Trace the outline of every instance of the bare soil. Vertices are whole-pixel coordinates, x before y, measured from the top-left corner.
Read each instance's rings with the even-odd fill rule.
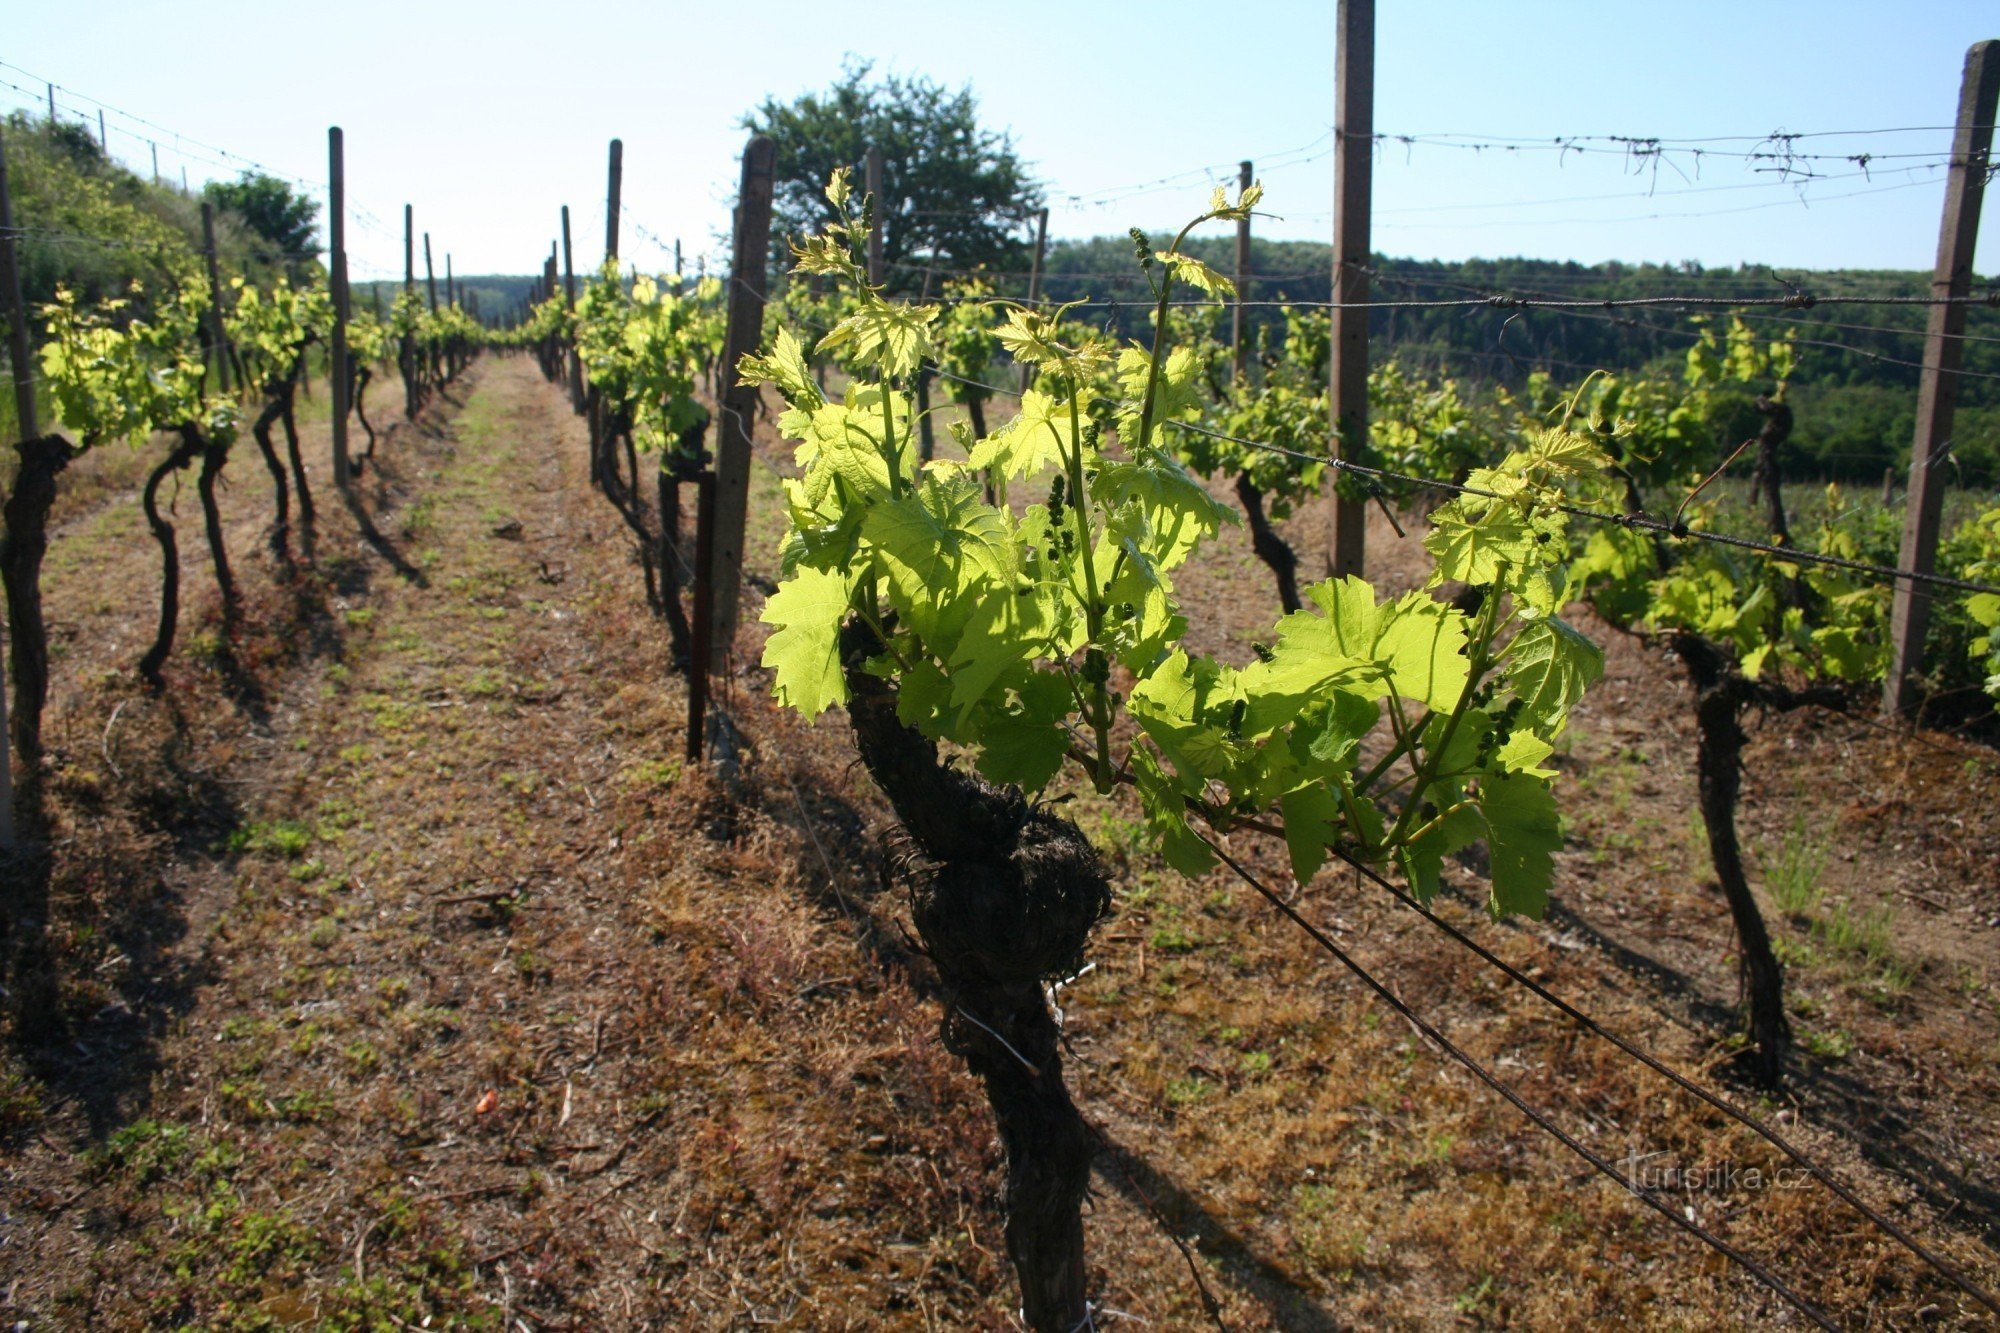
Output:
[[[939,1041],[937,1011],[880,849],[891,822],[836,713],[809,727],[772,706],[752,622],[720,687],[735,763],[684,765],[685,699],[619,517],[585,482],[582,426],[526,358],[488,358],[383,445],[363,493],[373,544],[324,485],[313,554],[288,574],[260,552],[267,502],[253,448],[240,450],[226,502],[250,623],[224,637],[196,527],[182,533],[192,606],[164,696],[147,695],[130,670],[149,633],[155,566],[126,476],[87,462],[53,548],[47,586],[59,643],[46,790],[53,860],[47,935],[62,985],[0,1065],[0,1316],[36,1328],[1004,1328],[1015,1326],[997,1204],[1002,1164],[980,1093]],[[1209,1328],[1203,1286],[1229,1329],[1800,1325],[1774,1296],[1611,1186],[1472,1080],[1225,871],[1189,883],[1147,856],[1131,804],[1073,789],[1052,793],[1117,865],[1120,903],[1082,978],[1061,990],[1072,1089],[1105,1140],[1087,1227],[1101,1325]],[[2000,1283],[1999,755],[1944,735],[1898,733],[1865,718],[1805,713],[1753,723],[1743,820],[1789,969],[1797,1056],[1776,1098],[1733,1083],[1735,976],[1729,922],[1694,819],[1692,705],[1676,664],[1587,620],[1609,661],[1562,757],[1568,841],[1548,922],[1488,922],[1476,863],[1457,868],[1438,913],[1642,1046],[1761,1114],[1991,1289]],[[1235,851],[1414,1006],[1593,1149],[1666,1183],[1687,1214],[1757,1257],[1844,1327],[1983,1326],[1979,1309],[1753,1138],[1552,1014],[1376,890],[1335,872],[1292,886],[1281,850],[1240,838]],[[1204,648],[1243,655],[1276,618],[1276,595],[1239,529],[1180,582]],[[760,424],[748,621],[771,586],[786,451]],[[1421,581],[1420,519],[1402,540],[1377,516],[1369,572],[1387,590]],[[1324,538],[1308,513],[1287,527],[1314,572]]]

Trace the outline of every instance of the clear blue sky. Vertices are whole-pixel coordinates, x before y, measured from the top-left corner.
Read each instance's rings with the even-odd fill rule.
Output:
[[[84,19],[73,5],[14,5],[0,42],[1,106],[41,105],[50,79],[62,104],[95,118],[99,99],[165,129],[108,116],[113,154],[144,171],[157,140],[164,175],[233,175],[233,164],[173,140],[174,131],[291,176],[324,182],[326,126],[345,128],[354,276],[400,275],[400,207],[407,200],[460,272],[531,271],[553,234],[560,203],[572,205],[580,262],[601,253],[605,141],[626,142],[626,255],[647,266],[669,262],[644,234],[714,256],[729,214],[746,108],[827,85],[849,52],[889,69],[974,88],[987,123],[1008,129],[1050,193],[1056,236],[1177,226],[1243,156],[1260,161],[1273,237],[1322,238],[1330,226],[1334,18],[1333,0],[1228,4],[1148,3],[880,4],[452,5],[350,0],[329,25],[324,8],[230,0],[95,0]],[[1948,126],[1966,46],[2000,34],[2000,3],[1685,2],[1671,5],[1378,0],[1376,129],[1389,134],[1542,140],[1577,134],[1719,139],[1700,162],[1678,153],[1656,169],[1620,155],[1387,144],[1377,158],[1375,249],[1400,257],[1492,257],[1928,268],[1934,260],[1943,171],[1897,169],[1943,159],[1948,130],[1799,140],[1800,152],[1878,154],[1866,177],[1845,161],[1815,163],[1828,178],[1799,186],[1738,157],[1759,135]],[[2000,200],[1982,226],[1981,272],[2000,270]]]

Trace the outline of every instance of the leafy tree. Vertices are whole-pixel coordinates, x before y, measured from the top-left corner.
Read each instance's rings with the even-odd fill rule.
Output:
[[[44,133],[49,144],[78,168],[92,172],[100,171],[107,163],[102,147],[86,126],[68,121],[56,121],[44,123]],[[25,126],[31,121],[26,113],[17,113],[9,119]],[[15,128],[11,122],[9,127],[10,138]]]
[[[209,182],[204,188],[205,197],[219,208],[236,213],[253,233],[269,243],[280,255],[291,260],[308,260],[320,254],[316,238],[319,203],[295,192],[285,180],[262,173],[247,172],[236,182]]]
[[[823,187],[836,168],[850,167],[859,175],[868,147],[880,148],[883,158],[883,249],[890,290],[921,290],[924,265],[933,262],[941,269],[1021,267],[1025,248],[1017,229],[1042,205],[1043,197],[1007,133],[980,127],[976,101],[969,87],[954,92],[924,77],[872,76],[872,63],[848,60],[837,81],[823,93],[807,93],[786,104],[771,97],[743,118],[744,128],[771,136],[777,145],[774,197],[774,248],[782,256],[783,236],[812,236],[839,219],[827,202]]]

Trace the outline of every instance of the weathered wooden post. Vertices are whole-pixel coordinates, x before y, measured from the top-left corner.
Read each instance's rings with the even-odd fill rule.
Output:
[[[1039,212],[1037,218],[1035,247],[1031,264],[1027,302],[1031,306],[1038,302],[1040,295],[1042,271],[1045,256],[1048,218],[1048,210],[1045,206]],[[1031,374],[1031,368],[1025,364],[1020,367],[1018,389],[1019,393],[1025,393]]]
[[[1966,310],[1963,301],[1969,292],[1986,175],[1990,166],[1994,118],[2000,103],[2000,40],[1976,42],[1966,54],[1931,294],[1939,301],[1929,309],[1899,564],[1905,569],[1929,574],[1935,566],[1944,482],[1942,467],[1950,450],[1953,419],[1960,392]],[[1918,679],[1930,614],[1930,592],[1901,579],[1895,584],[1891,620],[1891,659],[1884,684],[1884,709],[1895,714],[1913,714],[1921,698]]]
[[[742,357],[756,352],[761,341],[776,145],[767,135],[751,137],[744,151],[727,304],[728,315],[723,368],[727,387],[722,397],[715,468],[716,484],[711,606],[712,629],[707,660],[693,663],[694,670],[725,669],[733,646],[737,622],[751,464],[751,429],[757,407],[758,389],[737,383],[737,367]]]
[[[400,375],[404,382],[406,420],[414,421],[420,407],[414,334],[406,330],[399,339],[398,357]],[[404,291],[406,297],[414,299],[414,245],[413,206],[406,202],[404,213],[404,246],[405,262]]]
[[[561,236],[565,301],[566,308],[573,320],[576,301],[576,294],[569,206],[561,205]],[[580,410],[582,402],[582,375],[573,326],[567,341],[566,355],[568,388],[574,410]]]
[[[345,249],[344,192],[344,138],[339,126],[328,130],[329,158],[329,267],[334,313],[331,353],[331,408],[333,476],[336,487],[346,493],[352,482],[347,433],[350,389],[347,332],[349,313]]]
[[[230,388],[230,363],[222,307],[222,287],[219,271],[219,258],[215,239],[213,205],[205,199],[201,206],[204,260],[210,298],[204,330],[220,390],[226,395]]]
[[[884,234],[886,222],[886,209],[882,193],[883,159],[879,146],[871,145],[865,154],[865,189],[873,209],[873,223],[868,240],[867,253],[868,280],[870,285],[878,287],[883,284],[884,256]]]
[[[619,241],[622,183],[622,139],[613,138],[609,147],[605,256],[607,260],[616,260],[619,256]]]
[[[39,434],[26,312],[22,297],[4,145],[0,141],[0,293],[7,301],[9,353],[17,414],[17,432],[22,442],[36,439]],[[9,689],[20,681],[22,672],[10,668],[0,680],[0,851],[12,852],[17,844],[13,812],[12,735],[9,725]],[[9,606],[10,614],[20,609]]]
[[[1338,43],[1336,55],[1335,204],[1332,267],[1333,306],[1330,386],[1334,457],[1356,461],[1365,455],[1368,439],[1367,393],[1369,316],[1370,202],[1373,142],[1372,115],[1374,0],[1338,0]],[[1360,499],[1343,496],[1336,475],[1327,558],[1328,572],[1336,577],[1363,574],[1365,549],[1365,508]]]

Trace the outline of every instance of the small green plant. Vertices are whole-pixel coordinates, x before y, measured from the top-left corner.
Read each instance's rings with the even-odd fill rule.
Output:
[[[1789,967],[1809,966],[1817,961],[1818,955],[1809,942],[1779,936],[1772,939],[1772,948],[1779,961]]]
[[[142,1118],[113,1133],[101,1148],[93,1149],[87,1154],[90,1169],[96,1175],[125,1174],[135,1184],[142,1185],[157,1180],[175,1168],[193,1149],[192,1137],[186,1126]]]
[[[661,789],[670,788],[678,782],[683,772],[683,765],[679,760],[669,759],[639,761],[623,770],[619,776],[620,782],[627,787]]]
[[[1455,1307],[1462,1316],[1474,1316],[1487,1301],[1491,1294],[1495,1283],[1493,1276],[1488,1274],[1477,1284],[1459,1295],[1455,1300]]]
[[[313,830],[299,821],[282,821],[254,822],[232,831],[226,840],[226,849],[232,852],[250,851],[275,854],[285,859],[295,860],[302,857],[313,841]]]
[[[1894,911],[1886,904],[1857,915],[1845,901],[1839,901],[1815,925],[1815,932],[1829,948],[1836,952],[1861,959],[1873,966],[1892,958],[1890,931]]]
[[[1809,828],[1805,817],[1802,813],[1783,837],[1777,856],[1763,868],[1766,890],[1782,911],[1796,916],[1810,914],[1820,906],[1823,895],[1820,879],[1827,857],[1827,843]]]

